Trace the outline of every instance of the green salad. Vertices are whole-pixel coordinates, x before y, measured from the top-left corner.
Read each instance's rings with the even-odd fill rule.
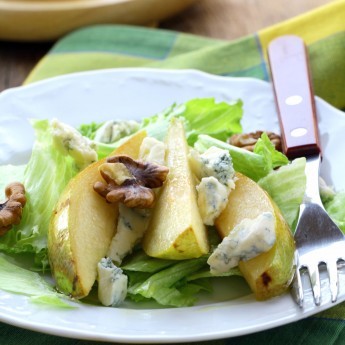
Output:
[[[83,124],[77,129],[86,141],[80,144],[69,135],[59,133],[61,124],[56,120],[31,120],[36,136],[28,164],[20,166],[6,165],[0,166],[0,194],[4,191],[6,186],[13,181],[21,181],[25,187],[27,200],[23,212],[21,221],[0,237],[0,289],[29,296],[33,302],[59,307],[70,307],[69,299],[55,289],[54,281],[42,278],[50,275],[50,268],[48,252],[48,231],[53,211],[69,181],[95,161],[103,159],[138,132],[144,130],[149,137],[164,141],[172,119],[178,119],[183,123],[188,145],[201,154],[213,147],[229,152],[235,171],[248,177],[264,189],[276,203],[289,227],[293,232],[298,215],[299,206],[303,199],[305,188],[305,160],[300,158],[290,162],[281,152],[277,151],[265,133],[258,140],[252,152],[229,144],[228,140],[231,135],[242,132],[241,120],[243,114],[242,101],[237,101],[232,103],[218,102],[211,98],[191,100],[183,104],[175,104],[158,114],[145,118],[141,122],[131,121],[114,121],[111,133],[107,128],[107,123],[93,123]],[[128,278],[127,298],[138,303],[142,301],[153,300],[163,306],[189,306],[195,304],[199,291],[210,291],[212,275],[207,263],[210,253],[193,259],[177,260],[151,257],[144,252],[139,242],[124,258],[119,266]],[[345,193],[336,193],[326,186],[320,192],[327,211],[340,228],[345,232]],[[213,226],[207,226],[210,248],[215,248],[221,240]],[[237,266],[226,272],[223,276],[243,275]],[[77,150],[76,147],[86,143],[90,145]],[[5,194],[0,199],[6,200]]]

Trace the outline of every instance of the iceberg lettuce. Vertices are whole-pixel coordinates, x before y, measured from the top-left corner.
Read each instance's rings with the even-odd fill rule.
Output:
[[[225,140],[234,133],[238,133],[242,131],[241,121],[243,114],[242,101],[238,100],[231,103],[221,102],[217,102],[212,98],[201,98],[191,100],[179,105],[174,104],[161,112],[155,115],[143,119],[139,129],[144,129],[151,136],[159,140],[164,141],[170,121],[174,117],[180,117],[184,122],[188,144],[192,146],[195,142],[200,134],[206,134],[220,140]],[[114,143],[106,143],[96,142],[97,146],[97,150],[99,158],[103,158],[113,151],[124,140],[129,137],[125,137]],[[82,134],[87,136],[92,139],[95,138],[97,131],[100,126],[92,122],[90,125],[84,125],[79,128]]]
[[[260,155],[264,158],[265,161],[267,166],[272,169],[288,164],[289,162],[288,158],[281,152],[277,150],[276,150],[274,145],[270,140],[267,134],[268,133],[263,132],[261,138],[259,138],[256,144],[255,144],[253,152]]]
[[[76,148],[69,147],[70,143],[70,137],[66,137],[62,139],[54,137],[54,129],[51,122],[47,120],[39,120],[31,122],[35,131],[36,138],[30,159],[24,170],[22,165],[18,167],[8,166],[1,167],[2,171],[7,172],[6,176],[2,176],[0,184],[5,185],[13,181],[14,178],[24,184],[26,191],[27,202],[24,208],[21,223],[15,226],[5,235],[0,238],[0,250],[9,253],[31,253],[34,255],[36,264],[43,269],[48,266],[47,251],[47,234],[50,218],[54,207],[61,193],[68,182],[80,169],[75,163],[75,156],[80,164],[81,158],[79,154],[76,155]]]
[[[344,191],[337,194],[330,200],[325,203],[325,207],[330,216],[345,234],[345,193]]]
[[[133,260],[121,267],[129,277],[129,286],[128,291],[129,295],[133,300],[137,301],[149,299],[153,299],[161,305],[181,307],[193,305],[196,300],[196,293],[201,290],[210,289],[204,283],[197,280],[190,282],[187,279],[190,275],[200,270],[206,265],[207,257],[202,257],[195,259],[177,261],[169,260],[165,260],[150,258],[141,252],[134,256]]]
[[[150,136],[153,136],[160,140],[164,140],[171,117],[178,117],[184,119],[187,139],[188,143],[192,146],[197,139],[199,134],[207,134],[220,140],[225,140],[234,133],[238,133],[242,131],[241,120],[243,115],[242,102],[239,100],[232,103],[220,102],[217,103],[213,98],[202,98],[191,100],[183,104],[172,106],[160,113],[151,117],[143,119],[142,128],[146,130]]]
[[[293,231],[299,211],[299,206],[303,201],[306,185],[306,178],[305,171],[306,159],[304,158],[298,158],[294,160],[289,164],[281,167],[277,170],[274,170],[266,176],[258,181],[258,184],[264,189],[265,189],[275,202],[280,209],[285,219]]]
[[[0,255],[0,289],[9,292],[16,293],[28,296],[31,302],[38,304],[41,304],[52,307],[65,308],[74,308],[76,307],[66,301],[70,301],[68,297],[59,293],[41,276],[37,273],[20,267],[14,263],[10,262],[10,258],[6,258],[4,255]]]

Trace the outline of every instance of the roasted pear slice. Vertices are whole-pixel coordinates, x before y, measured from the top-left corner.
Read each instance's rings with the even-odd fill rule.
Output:
[[[68,183],[58,202],[52,215],[48,234],[48,253],[53,276],[59,291],[77,298],[82,298],[88,295],[95,281],[97,274],[97,265],[101,258],[105,256],[116,228],[118,211],[117,205],[107,203],[104,199],[94,191],[93,186],[96,181],[100,181],[101,177],[98,168],[106,159],[94,163],[83,170]],[[110,155],[125,154],[137,159],[142,140],[146,137],[146,132],[138,132]]]
[[[235,190],[231,191],[227,205],[225,209],[217,219],[215,225],[221,237],[227,236],[232,229],[245,218],[254,219],[264,212],[271,212],[275,218],[276,241],[273,247],[267,252],[261,254],[247,261],[240,261],[239,268],[255,295],[256,299],[263,300],[282,294],[288,287],[291,281],[294,270],[293,265],[295,246],[292,234],[286,222],[277,206],[268,194],[256,183],[247,177],[239,173],[235,173],[237,178]]]
[[[169,172],[167,179],[162,189],[154,209],[151,220],[143,241],[143,248],[149,256],[160,258],[175,259],[187,259],[199,257],[204,254],[208,253],[209,247],[206,233],[206,229],[203,223],[198,209],[195,182],[190,168],[188,159],[189,149],[186,140],[183,125],[180,120],[173,119],[169,128],[166,140],[167,149],[166,162]]]

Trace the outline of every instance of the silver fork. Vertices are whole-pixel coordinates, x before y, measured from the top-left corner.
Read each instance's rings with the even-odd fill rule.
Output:
[[[339,261],[345,259],[345,238],[343,234],[324,209],[319,192],[319,169],[321,158],[314,98],[311,86],[307,54],[304,43],[298,36],[282,36],[272,41],[269,46],[268,53],[272,79],[282,135],[283,152],[290,158],[306,156],[306,174],[307,180],[305,196],[301,205],[295,235],[296,248],[295,257],[296,270],[292,286],[292,293],[299,306],[303,308],[304,300],[304,290],[301,277],[301,272],[308,272],[315,304],[320,305],[321,301],[320,266],[326,265],[328,274],[331,297],[332,302],[336,302],[339,293],[338,266]]]

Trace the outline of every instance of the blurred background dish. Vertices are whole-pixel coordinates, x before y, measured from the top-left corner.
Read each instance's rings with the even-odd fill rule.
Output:
[[[43,41],[56,39],[65,34],[75,29],[83,26],[95,24],[110,23],[146,25],[150,25],[174,15],[186,8],[198,0],[39,0],[34,1],[28,0],[0,0],[0,39],[5,40],[32,41]]]

